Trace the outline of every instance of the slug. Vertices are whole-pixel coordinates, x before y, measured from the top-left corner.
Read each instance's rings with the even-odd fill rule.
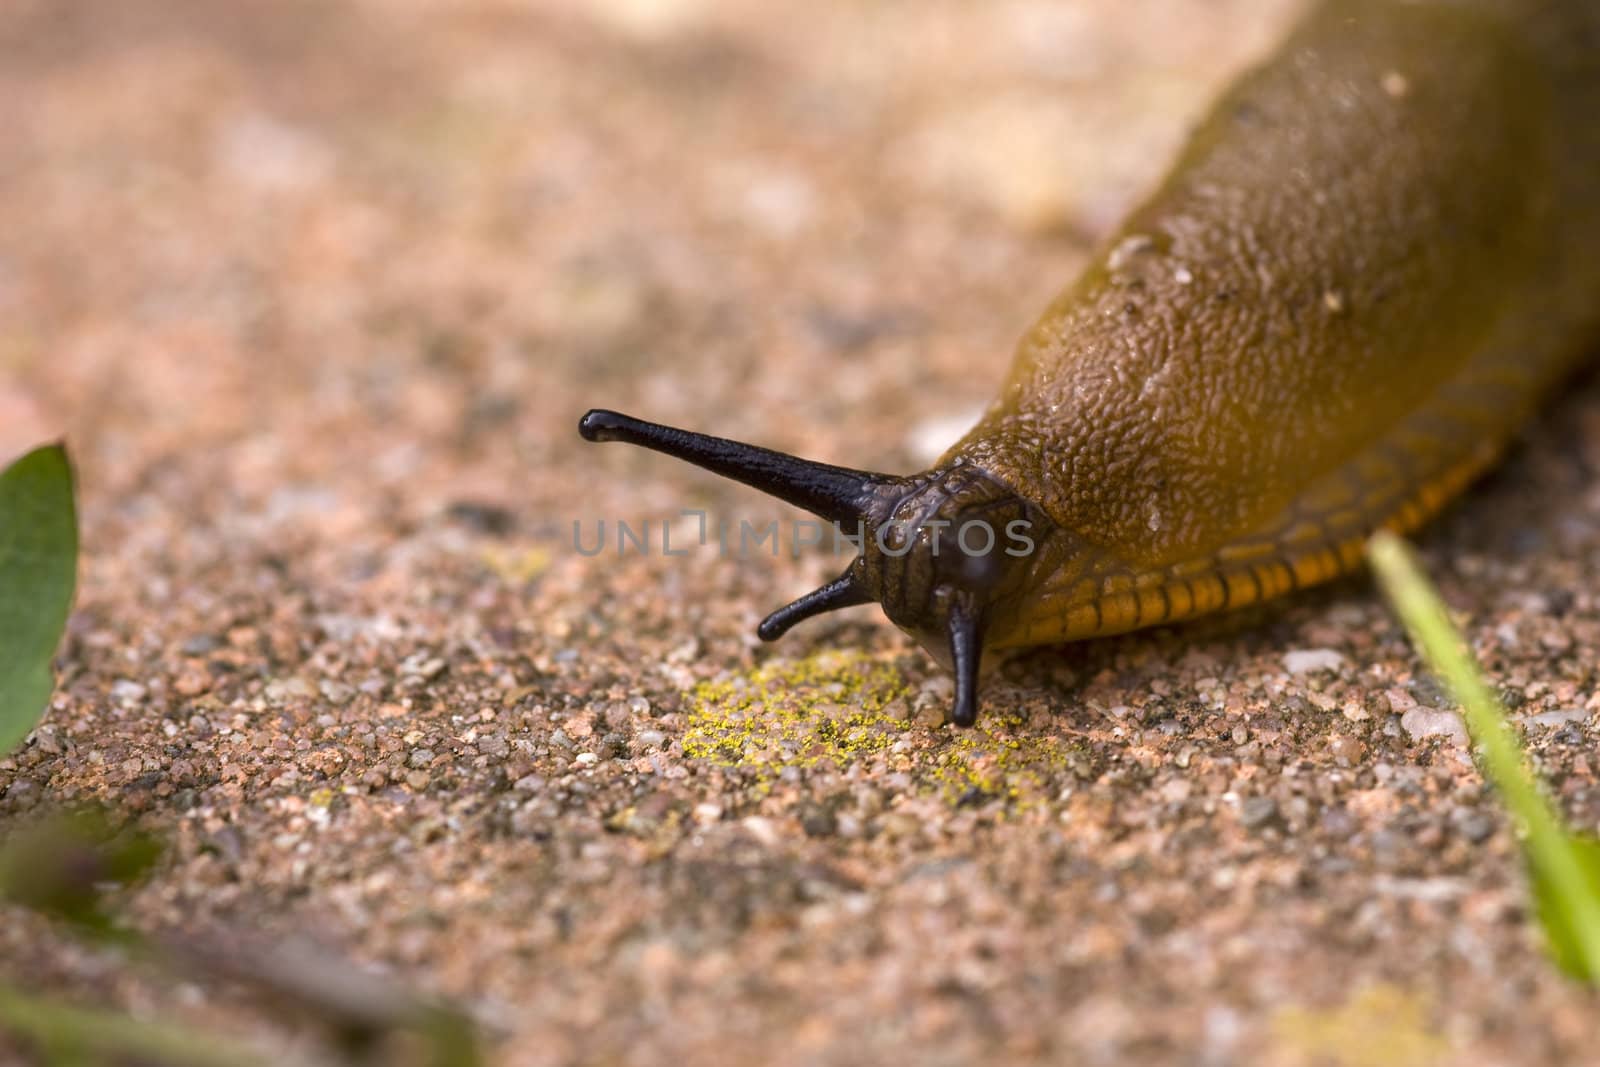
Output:
[[[1311,11],[1270,58],[1235,82],[1197,127],[1165,180],[1022,339],[1007,381],[980,421],[928,471],[901,477],[821,463],[593,409],[579,423],[584,439],[640,444],[747,484],[863,535],[859,554],[839,578],[769,615],[757,630],[768,641],[816,614],[872,601],[956,674],[952,722],[971,726],[977,714],[980,659],[993,652],[1125,632],[1276,598],[1355,569],[1374,530],[1414,530],[1494,461],[1546,393],[1600,340],[1600,2],[1590,0],[1329,0]]]

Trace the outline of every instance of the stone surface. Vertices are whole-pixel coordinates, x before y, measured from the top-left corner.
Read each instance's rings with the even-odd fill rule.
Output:
[[[577,439],[578,414],[599,404],[853,465],[900,471],[994,393],[1014,342],[1150,184],[1219,81],[1278,35],[1292,5],[1240,0],[757,3],[752,0],[355,0],[15,0],[0,23],[0,452],[65,432],[83,478],[84,575],[52,709],[32,742],[0,762],[0,821],[97,800],[171,842],[160,870],[123,905],[143,928],[219,923],[300,935],[470,1006],[494,1026],[496,1061],[514,1065],[1334,1063],[1401,1049],[1416,1064],[1592,1062],[1594,1003],[1553,971],[1531,929],[1511,830],[1461,747],[1423,727],[1453,718],[1370,585],[1357,579],[1235,616],[1018,657],[988,679],[979,730],[945,728],[949,677],[871,608],[808,624],[769,648],[752,635],[761,615],[837,572],[836,558],[698,546],[697,523],[790,520],[787,508],[653,455]],[[1585,380],[1542,414],[1509,458],[1420,538],[1424,556],[1576,827],[1600,826],[1593,709],[1600,648],[1600,386]],[[217,1028],[281,1051],[304,1038],[300,1024],[227,990],[167,982],[10,910],[0,916],[0,968],[43,992]],[[648,521],[652,552],[616,552],[617,523]],[[588,557],[571,540],[604,519],[611,547]],[[663,522],[691,555],[659,552]]]

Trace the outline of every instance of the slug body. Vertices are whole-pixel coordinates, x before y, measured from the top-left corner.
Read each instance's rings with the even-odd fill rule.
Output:
[[[1373,530],[1416,528],[1494,460],[1545,393],[1591,351],[1600,334],[1600,10],[1595,0],[1331,0],[1315,9],[1272,58],[1237,82],[1200,125],[1165,181],[1022,340],[1007,383],[979,423],[929,471],[904,478],[833,467],[595,410],[579,426],[589,440],[624,439],[682,457],[850,526],[865,523],[861,554],[838,580],[768,617],[759,632],[770,640],[810,614],[870,601],[957,671],[956,723],[973,722],[982,652],[1116,633],[1272,598],[1354,569]],[[955,537],[974,522],[998,536]]]

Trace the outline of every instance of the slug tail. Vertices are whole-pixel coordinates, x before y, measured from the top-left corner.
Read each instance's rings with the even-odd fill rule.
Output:
[[[883,521],[904,480],[893,476],[819,463],[761,447],[639,420],[613,411],[598,409],[587,412],[579,422],[579,434],[591,442],[621,441],[661,452],[752,487],[833,522]]]
[[[777,640],[796,624],[812,617],[839,609],[874,602],[873,595],[859,584],[851,567],[835,580],[771,613],[758,625],[757,634],[764,642]]]

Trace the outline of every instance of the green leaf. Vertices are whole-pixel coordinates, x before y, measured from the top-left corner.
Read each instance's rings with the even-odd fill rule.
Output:
[[[1541,790],[1502,706],[1490,691],[1437,594],[1404,542],[1392,534],[1378,533],[1370,541],[1367,554],[1377,578],[1430,668],[1444,679],[1461,706],[1481,770],[1502,798],[1516,825],[1539,917],[1553,958],[1570,976],[1600,986],[1600,843],[1571,834]]]
[[[64,446],[57,444],[36,449],[16,461],[0,475],[0,755],[12,748],[28,734],[44,711],[53,687],[51,660],[64,629],[74,593],[76,576],[77,532],[72,470]]]

